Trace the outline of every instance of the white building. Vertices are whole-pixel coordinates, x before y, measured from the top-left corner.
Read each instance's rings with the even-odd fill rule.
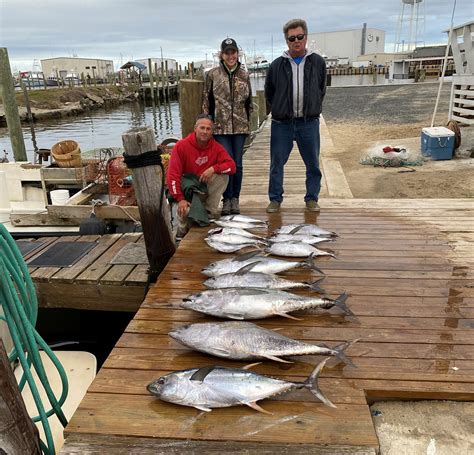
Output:
[[[88,74],[92,78],[105,78],[110,75],[114,75],[114,68],[113,61],[109,60],[72,57],[59,57],[40,60],[42,71],[46,77],[54,76],[55,78],[58,73],[59,77],[64,79],[71,74],[79,78],[82,72],[86,78]]]
[[[331,59],[348,58],[350,64],[360,56],[367,54],[383,53],[385,45],[385,31],[374,28],[368,28],[365,23],[361,29],[343,30],[330,32],[314,33],[308,34],[308,40],[307,45],[310,50],[316,51],[322,55]]]

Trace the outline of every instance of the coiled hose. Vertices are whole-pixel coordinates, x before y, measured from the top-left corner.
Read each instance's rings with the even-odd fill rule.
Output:
[[[44,430],[46,441],[40,441],[41,450],[48,455],[55,455],[55,449],[48,418],[55,413],[64,428],[67,424],[67,420],[61,408],[67,398],[68,390],[67,376],[61,364],[53,352],[35,329],[38,311],[38,304],[35,289],[26,264],[15,242],[5,227],[0,223],[0,304],[3,309],[4,314],[0,319],[6,321],[13,341],[14,347],[9,356],[10,362],[20,361],[23,371],[19,386],[20,392],[27,382],[38,411],[38,416],[33,417],[34,422],[41,421]],[[51,388],[39,353],[40,349],[45,351],[53,363],[61,378],[62,390],[60,398],[56,398]],[[46,411],[31,372],[33,366],[51,404],[51,409]]]

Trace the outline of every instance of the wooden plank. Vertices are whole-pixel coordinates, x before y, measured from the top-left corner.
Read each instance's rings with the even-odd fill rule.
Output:
[[[112,205],[105,205],[103,206],[96,206],[94,210],[98,218],[105,219],[109,219],[128,220],[132,218],[135,220],[140,220],[138,209],[138,207],[130,206],[125,207]],[[48,205],[47,208],[49,215],[59,218],[68,218],[77,223],[90,217],[91,209],[90,205],[62,206]]]
[[[104,275],[111,269],[114,267],[110,262],[123,247],[129,243],[134,243],[141,238],[141,234],[137,233],[126,233],[119,238],[116,242],[95,261],[89,265],[89,267],[76,278],[76,282],[93,283],[99,282],[100,278]],[[115,282],[120,285],[123,280],[112,281],[110,280],[103,284],[112,284]]]
[[[195,409],[174,405],[157,400],[150,396],[121,395],[92,393],[85,396],[82,407],[76,412],[65,431],[66,434],[74,433],[109,433],[117,435],[150,436],[149,427],[153,427],[153,437],[203,440],[212,441],[240,441],[247,442],[258,441],[266,443],[329,444],[339,442],[341,434],[352,434],[350,444],[377,447],[377,440],[371,421],[370,413],[367,406],[353,405],[341,405],[336,409],[330,409],[321,404],[313,403],[272,401],[264,402],[263,406],[274,415],[265,415],[244,407],[221,408],[218,413],[212,412],[200,418],[195,418],[199,413]],[[110,419],[107,408],[113,408],[116,415],[120,415],[121,419]],[[333,425],[336,418],[339,425]],[[161,425],[156,425],[157,420]],[[222,431],[223,426],[227,431]]]
[[[127,285],[140,285],[147,282],[148,280],[148,272],[149,266],[147,265],[138,265],[134,267],[134,268],[128,276],[127,275],[126,281]]]
[[[376,449],[372,447],[350,445],[332,444],[328,447],[314,444],[299,444],[256,443],[248,443],[228,441],[207,441],[185,440],[139,437],[107,436],[92,434],[72,434],[67,437],[66,442],[60,453],[75,455],[79,453],[95,454],[112,453],[116,455],[143,454],[154,454],[161,453],[174,454],[219,453],[258,453],[262,455],[272,455],[276,453],[290,453],[294,455],[305,455],[309,454],[316,455],[352,454],[357,455],[376,455]]]
[[[105,311],[117,311],[136,312],[144,298],[145,282],[140,286],[119,286],[115,284],[111,286],[92,284],[79,284],[63,282],[48,281],[35,283],[40,307],[51,308],[62,308]]]
[[[93,241],[92,238],[97,238],[98,242],[91,250],[72,266],[67,268],[63,268],[50,278],[54,281],[71,282],[84,271],[89,266],[113,245],[121,236],[121,234],[107,234],[102,236],[81,236],[80,241]]]

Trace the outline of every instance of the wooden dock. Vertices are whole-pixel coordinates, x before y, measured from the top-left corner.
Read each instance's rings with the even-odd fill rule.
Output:
[[[95,242],[94,247],[70,267],[34,266],[29,266],[30,274],[37,289],[38,298],[40,307],[55,308],[68,308],[113,311],[124,311],[135,312],[142,302],[147,281],[147,264],[113,264],[109,263],[126,244],[143,242],[143,234],[136,233],[118,234],[48,237],[40,238],[34,241],[40,245],[25,256],[25,260],[28,265],[34,260],[54,246],[63,242]]]
[[[347,317],[333,310],[327,314],[299,313],[300,321],[276,318],[254,322],[264,327],[280,329],[282,334],[309,342],[334,345],[361,338],[347,353],[358,368],[329,362],[320,379],[321,390],[337,405],[336,409],[327,408],[305,390],[261,402],[262,407],[274,414],[264,415],[244,406],[214,410],[208,413],[159,401],[147,392],[146,385],[158,377],[172,371],[215,364],[240,367],[243,363],[223,360],[195,352],[180,345],[166,334],[183,324],[213,320],[209,317],[178,307],[183,298],[202,289],[205,278],[199,271],[210,262],[229,256],[212,251],[203,241],[208,228],[195,228],[186,236],[106,361],[65,431],[67,440],[60,453],[195,453],[200,450],[218,453],[242,452],[307,454],[343,453],[376,454],[379,447],[369,407],[371,402],[386,399],[423,399],[474,400],[474,250],[474,201],[469,199],[420,200],[396,199],[354,199],[323,120],[321,164],[324,175],[319,214],[304,211],[304,166],[298,154],[293,152],[285,169],[285,199],[281,213],[268,215],[264,210],[268,202],[267,192],[269,124],[265,125],[244,157],[244,185],[241,198],[242,212],[269,221],[269,230],[288,223],[316,223],[341,235],[331,246],[338,259],[324,258],[317,261],[327,276],[322,284],[328,295],[334,297],[345,291],[349,294],[347,304],[357,317]],[[296,358],[291,365],[267,361],[255,367],[255,372],[293,380],[304,380],[321,358],[312,356]],[[306,280],[316,277],[310,270],[302,269],[285,273],[289,279]]]
[[[335,311],[325,315],[299,313],[300,321],[276,318],[256,323],[267,328],[281,328],[281,333],[310,342],[324,342],[331,346],[347,340],[362,339],[347,352],[358,368],[331,364],[322,373],[321,388],[338,407],[331,409],[321,404],[306,390],[260,403],[274,415],[264,415],[246,407],[222,409],[200,415],[197,410],[161,402],[147,393],[146,385],[159,376],[174,370],[214,364],[242,366],[240,362],[231,362],[197,353],[183,347],[166,335],[170,330],[186,323],[207,321],[211,318],[179,308],[180,299],[203,288],[200,269],[210,262],[227,256],[212,251],[203,241],[207,228],[195,229],[185,238],[100,371],[66,430],[66,442],[61,453],[95,452],[110,453],[191,453],[201,449],[216,452],[251,451],[273,453],[285,450],[295,453],[346,453],[375,454],[379,448],[368,404],[381,399],[429,399],[474,400],[474,316],[473,265],[474,203],[468,200],[386,200],[322,199],[320,215],[289,207],[278,214],[267,215],[262,208],[247,206],[244,212],[270,221],[270,229],[289,223],[310,222],[339,233],[340,237],[332,246],[338,259],[317,259],[326,276],[322,287],[333,297],[344,291],[349,293],[348,305],[358,318],[344,317]],[[303,380],[310,372],[319,358],[303,357],[290,364],[263,362],[254,371],[283,378]],[[285,274],[294,279],[309,279],[312,275],[307,269]]]

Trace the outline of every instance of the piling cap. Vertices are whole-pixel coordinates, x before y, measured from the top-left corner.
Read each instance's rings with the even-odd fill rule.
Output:
[[[231,38],[226,38],[221,44],[221,52],[225,53],[228,50],[232,49],[238,51],[238,48],[237,44],[235,40]]]

